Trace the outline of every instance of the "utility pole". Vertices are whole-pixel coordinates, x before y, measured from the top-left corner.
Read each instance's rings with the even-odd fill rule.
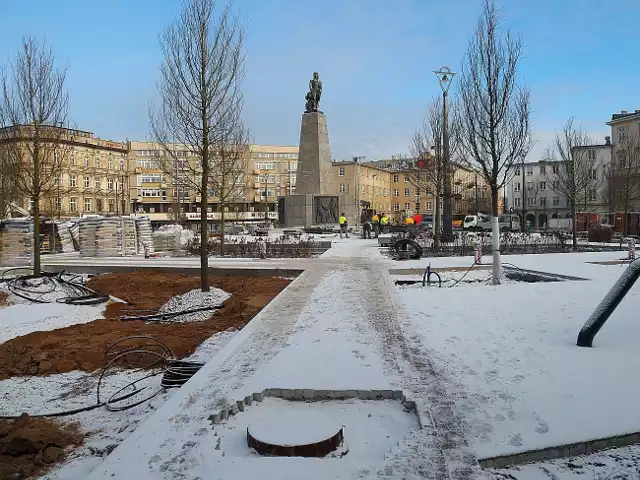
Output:
[[[444,174],[443,197],[443,233],[450,234],[453,232],[452,221],[451,189],[449,136],[448,113],[448,91],[455,73],[447,66],[442,66],[440,69],[434,72],[437,77],[443,93],[443,121],[442,130],[443,152],[443,168]]]

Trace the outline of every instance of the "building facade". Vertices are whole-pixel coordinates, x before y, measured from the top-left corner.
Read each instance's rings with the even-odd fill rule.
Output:
[[[640,108],[633,112],[623,111],[613,114],[611,120],[606,124],[611,128],[612,158],[611,166],[608,172],[605,192],[610,214],[617,212],[640,212]],[[614,223],[612,218],[610,223]]]
[[[127,214],[131,212],[128,191],[127,143],[96,138],[92,132],[56,127],[44,127],[51,130],[50,138],[55,138],[56,146],[53,150],[58,159],[51,162],[46,161],[42,168],[44,175],[48,169],[52,176],[45,187],[47,194],[41,198],[39,207],[42,215],[57,218],[77,217],[86,214]],[[30,127],[17,126],[0,129],[0,138],[5,147],[11,144],[29,143]],[[32,207],[31,200],[23,195],[14,202],[29,212]]]
[[[358,218],[348,220],[354,223],[359,223],[359,213],[362,208],[372,208],[381,213],[390,212],[390,203],[389,199],[391,175],[389,171],[376,166],[356,161],[332,162],[332,177],[331,182],[334,187],[333,194],[346,196],[351,212]]]
[[[508,174],[510,179],[505,188],[505,196],[509,211],[523,215],[531,228],[547,228],[550,219],[571,219],[571,202],[561,181],[562,160],[544,159],[537,162],[527,162],[513,167]],[[576,192],[576,211],[601,214],[608,212],[606,176],[611,163],[612,146],[607,136],[604,143],[575,147],[574,156],[580,156],[591,165],[589,180],[584,192]]]

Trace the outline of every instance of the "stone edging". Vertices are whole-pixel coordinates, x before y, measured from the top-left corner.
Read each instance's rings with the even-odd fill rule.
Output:
[[[269,388],[260,392],[254,393],[245,397],[241,400],[237,401],[213,414],[208,417],[213,425],[220,423],[240,412],[244,412],[246,408],[254,402],[260,402],[267,397],[278,398],[293,401],[315,402],[320,401],[338,401],[350,399],[371,400],[398,400],[403,405],[406,412],[413,412],[418,420],[419,428],[423,428],[416,402],[407,399],[401,390],[329,390]]]
[[[479,459],[479,463],[482,468],[492,468],[501,469],[528,463],[533,463],[552,460],[562,458],[593,454],[608,449],[624,447],[635,444],[640,443],[640,432],[633,433],[608,437],[539,449],[522,452],[510,455],[506,455]]]

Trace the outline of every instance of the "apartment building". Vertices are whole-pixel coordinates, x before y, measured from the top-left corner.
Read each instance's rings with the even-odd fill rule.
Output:
[[[177,220],[200,221],[200,205],[198,169],[198,158],[183,145],[174,145],[169,156],[161,145],[151,142],[129,142],[130,197],[135,211],[149,215],[154,222]],[[207,217],[211,220],[210,229],[216,229],[215,223],[224,218],[231,221],[277,220],[277,204],[278,198],[294,193],[298,147],[258,145],[251,144],[244,156],[240,155],[235,166],[228,173],[232,183],[224,182],[233,193],[221,195],[214,185],[221,180],[212,181],[208,197]],[[212,162],[212,176],[220,175],[215,158]]]
[[[561,218],[571,218],[571,203],[559,179],[561,174],[562,162],[554,159],[544,159],[537,162],[528,162],[512,167],[510,175],[510,180],[506,186],[506,192],[507,203],[514,213],[524,214],[529,225],[534,228],[544,228],[548,223],[549,219]],[[575,147],[574,155],[581,155],[592,164],[590,175],[590,183],[583,193],[578,193],[577,211],[593,213],[606,213],[608,208],[606,197],[606,179],[607,169],[611,164],[611,144],[607,136],[604,143],[592,145]]]
[[[389,212],[391,205],[389,196],[390,192],[391,172],[373,165],[354,161],[333,162],[332,167],[333,177],[331,181],[334,186],[334,194],[346,196],[347,200],[356,216],[366,205],[382,213]]]
[[[611,156],[612,160],[607,177],[607,184],[605,188],[606,198],[610,212],[619,212],[623,211],[634,212],[640,212],[640,160],[637,152],[640,147],[640,108],[632,112],[624,110],[619,113],[614,113],[607,124],[611,129]]]
[[[55,155],[59,155],[62,168],[54,168],[54,177],[46,187],[50,194],[39,203],[42,215],[58,218],[75,217],[85,214],[125,214],[130,212],[130,204],[128,194],[127,143],[97,138],[92,132],[56,127],[45,127],[50,130],[48,137],[56,141]],[[24,126],[13,126],[0,129],[0,140],[4,143],[30,142],[32,127]],[[28,211],[32,207],[30,198],[16,199],[17,203]],[[58,162],[45,162],[43,168],[44,174],[53,165],[60,165]]]

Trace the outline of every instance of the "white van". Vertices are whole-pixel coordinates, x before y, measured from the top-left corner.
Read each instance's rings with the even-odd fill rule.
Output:
[[[463,231],[485,231],[489,232],[492,230],[491,223],[491,216],[481,214],[476,215],[469,215],[464,218],[463,223]],[[518,215],[514,214],[506,214],[500,216],[498,220],[500,232],[519,231],[521,230],[520,219]]]

